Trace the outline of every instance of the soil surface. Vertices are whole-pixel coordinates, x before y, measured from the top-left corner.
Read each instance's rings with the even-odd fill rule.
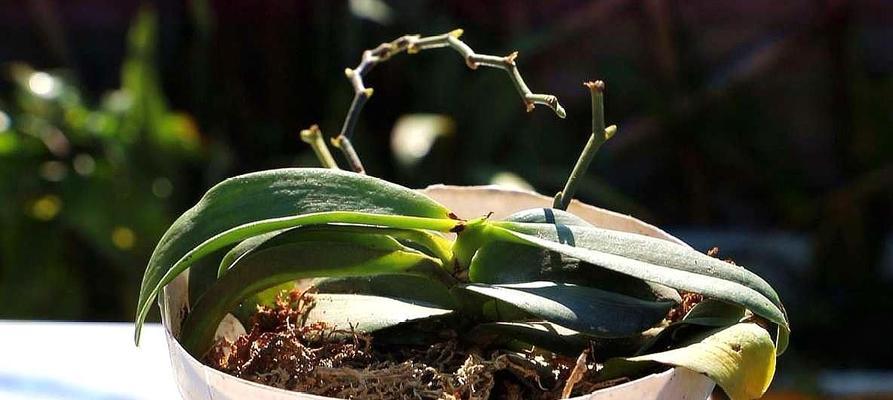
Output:
[[[205,357],[203,362],[217,369],[238,377],[279,388],[339,398],[360,399],[554,399],[579,395],[627,381],[594,382],[592,373],[597,365],[587,361],[587,351],[575,358],[554,355],[503,351],[483,351],[463,345],[455,339],[445,339],[425,347],[377,345],[374,337],[364,333],[330,327],[323,323],[306,323],[306,316],[313,303],[312,295],[295,291],[280,295],[273,307],[260,307],[251,322],[247,333],[233,342],[220,340]]]

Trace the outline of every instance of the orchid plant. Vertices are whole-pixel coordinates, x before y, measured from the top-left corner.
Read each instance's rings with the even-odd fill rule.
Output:
[[[506,347],[532,346],[562,354],[585,354],[595,343],[627,345],[597,371],[607,379],[656,363],[684,367],[707,374],[734,399],[760,397],[774,375],[775,357],[787,347],[790,323],[778,295],[768,283],[743,267],[706,255],[680,243],[597,227],[566,211],[582,176],[599,147],[615,134],[617,126],[605,126],[603,106],[605,86],[601,81],[585,83],[592,96],[592,135],[563,189],[555,196],[553,207],[522,210],[500,221],[478,215],[460,215],[419,192],[367,175],[350,141],[361,109],[373,93],[362,80],[372,67],[398,54],[445,47],[456,49],[470,68],[491,67],[506,71],[529,111],[543,104],[564,119],[565,111],[555,96],[531,93],[517,69],[517,52],[504,57],[477,54],[460,39],[461,29],[446,34],[427,37],[408,35],[365,52],[358,67],[344,71],[356,93],[346,119],[332,144],[343,153],[351,171],[340,170],[316,126],[301,133],[302,139],[311,145],[325,168],[290,168],[262,171],[230,178],[210,189],[199,202],[176,220],[156,246],[145,273],[136,314],[136,341],[151,305],[166,284],[196,265],[211,265],[205,279],[190,279],[190,307],[182,323],[179,341],[188,352],[199,358],[211,349],[217,327],[226,315],[257,303],[282,284],[312,277],[319,294],[339,294],[340,304],[330,318],[350,320],[353,328],[367,332],[393,332],[421,320],[437,320],[454,328],[468,341]],[[666,315],[681,302],[680,294],[696,293],[705,298],[680,319],[668,324]],[[387,319],[369,310],[389,306]]]

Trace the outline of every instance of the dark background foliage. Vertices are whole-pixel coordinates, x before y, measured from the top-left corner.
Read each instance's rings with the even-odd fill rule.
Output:
[[[786,301],[794,329],[791,351],[779,360],[782,386],[808,385],[812,372],[826,368],[884,368],[893,356],[882,321],[893,306],[893,236],[890,229],[893,206],[893,3],[878,1],[626,1],[622,0],[529,2],[430,1],[107,1],[33,0],[0,4],[0,203],[0,319],[130,320],[144,263],[166,226],[214,183],[227,176],[267,168],[317,164],[296,132],[317,122],[328,135],[336,134],[353,94],[342,71],[357,64],[362,50],[407,33],[436,34],[464,27],[463,39],[479,52],[502,55],[518,49],[520,69],[533,91],[557,94],[569,112],[561,121],[543,107],[526,114],[511,84],[499,70],[469,70],[450,49],[398,56],[373,70],[366,82],[377,90],[362,116],[355,144],[370,174],[415,187],[434,183],[487,184],[513,173],[543,193],[555,193],[560,187],[589,134],[589,95],[580,82],[600,78],[608,83],[606,116],[621,129],[599,154],[579,195],[582,200],[636,216],[664,227],[703,250],[717,244],[727,256],[767,277]],[[424,157],[406,164],[392,154],[392,127],[401,115],[439,113],[451,118]]]

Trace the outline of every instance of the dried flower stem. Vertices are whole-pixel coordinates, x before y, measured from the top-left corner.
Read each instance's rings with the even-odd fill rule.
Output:
[[[361,110],[373,93],[373,89],[364,87],[363,77],[376,65],[404,51],[411,54],[424,50],[447,47],[454,49],[464,58],[467,65],[472,69],[482,66],[505,70],[521,96],[527,111],[532,111],[536,104],[541,104],[550,108],[561,118],[567,117],[564,108],[560,105],[556,96],[544,94],[535,94],[528,87],[521,76],[516,65],[517,51],[505,57],[477,54],[466,44],[459,39],[463,32],[461,28],[442,35],[423,37],[419,35],[406,35],[388,43],[384,43],[373,49],[364,51],[359,65],[354,69],[346,69],[344,73],[353,86],[355,94],[339,135],[332,139],[332,144],[343,152],[353,170],[363,174],[364,169],[350,142]]]
[[[317,125],[312,125],[311,127],[300,132],[300,136],[302,140],[310,145],[323,167],[334,169],[340,169],[332,156],[326,144],[322,134]]]
[[[575,364],[564,385],[560,399],[568,399],[573,391],[574,386],[582,380],[588,370],[587,361],[589,350],[584,350],[578,357]]]
[[[569,177],[563,190],[557,193],[554,199],[553,208],[566,210],[575,192],[581,178],[587,170],[595,154],[602,145],[615,134],[617,129],[616,124],[605,128],[604,109],[604,97],[605,85],[603,81],[596,81],[594,82],[585,82],[584,85],[590,90],[592,99],[592,133],[586,145]]]

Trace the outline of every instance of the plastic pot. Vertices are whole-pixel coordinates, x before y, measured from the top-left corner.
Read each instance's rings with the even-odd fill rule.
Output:
[[[234,377],[204,365],[186,352],[176,340],[188,302],[188,274],[182,274],[165,287],[159,301],[175,378],[182,397],[187,400],[227,400],[246,399],[263,400],[334,399],[326,397],[278,389]],[[531,192],[513,190],[492,186],[474,186],[470,187],[435,185],[420,191],[446,206],[459,216],[472,218],[493,212],[493,218],[501,218],[523,209],[550,207],[553,199]],[[664,372],[574,398],[580,400],[635,399],[706,399],[716,385],[708,377],[684,368],[674,368]],[[684,244],[680,240],[653,226],[632,217],[573,201],[568,211],[599,227],[642,234]],[[236,327],[223,322],[217,333],[231,334]]]

